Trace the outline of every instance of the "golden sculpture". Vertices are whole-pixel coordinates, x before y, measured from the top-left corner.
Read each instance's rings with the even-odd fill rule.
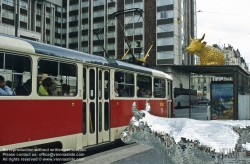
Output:
[[[200,63],[196,64],[199,65],[225,65],[225,58],[222,52],[218,49],[214,47],[206,45],[206,42],[200,42],[204,39],[205,35],[205,33],[201,39],[192,39],[190,35],[191,44],[187,47],[186,51],[189,53],[193,53],[200,57]]]

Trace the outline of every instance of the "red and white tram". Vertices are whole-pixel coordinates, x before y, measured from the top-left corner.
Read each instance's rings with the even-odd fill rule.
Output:
[[[132,115],[131,107],[133,102],[136,102],[138,109],[145,109],[145,100],[149,99],[151,107],[151,114],[162,117],[170,117],[173,113],[173,107],[172,76],[163,72],[119,61],[59,47],[5,35],[0,35],[0,75],[4,77],[6,84],[16,93],[9,96],[0,96],[0,152],[6,149],[12,149],[30,147],[55,147],[61,149],[78,149],[92,147],[107,143],[111,143],[120,139],[120,134],[128,123]],[[42,78],[52,78],[55,85],[53,95],[45,96],[39,96],[38,91],[38,81]],[[63,85],[69,86],[70,90],[66,97],[63,91]]]

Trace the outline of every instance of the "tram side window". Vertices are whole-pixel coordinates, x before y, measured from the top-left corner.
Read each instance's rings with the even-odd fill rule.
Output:
[[[122,97],[133,97],[134,95],[134,75],[131,73],[126,73],[117,71],[116,73],[115,71],[115,80],[114,84],[115,88],[115,93],[114,91],[116,98],[117,96]]]
[[[38,95],[43,96],[76,96],[77,92],[77,78],[76,76],[77,72],[77,68],[75,64],[66,63],[59,61],[53,61],[44,59],[40,59],[38,62],[39,69],[38,72],[41,75],[38,75],[37,87],[37,91]]]
[[[29,85],[25,82],[29,80],[27,79],[31,79],[31,73],[30,75],[31,69],[31,58],[27,56],[23,56],[18,54],[12,54],[8,53],[0,52],[0,96],[9,95],[15,95],[26,96],[30,95],[31,91],[31,81],[29,81]]]
[[[137,97],[152,97],[152,81],[151,77],[139,75],[137,75]]]
[[[161,79],[155,78],[154,81],[154,97],[158,97],[163,98],[166,96],[166,84],[165,79]]]

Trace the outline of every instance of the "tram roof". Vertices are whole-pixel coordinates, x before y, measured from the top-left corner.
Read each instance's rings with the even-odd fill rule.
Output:
[[[158,76],[160,74],[155,70],[149,68],[136,65],[117,60],[111,59],[82,52],[76,51],[61,47],[51,45],[35,41],[13,36],[0,33],[0,37],[6,37],[20,40],[24,42],[28,43],[33,47],[27,46],[29,45],[22,43],[24,44],[20,45],[13,40],[13,42],[9,41],[16,50],[20,51],[21,45],[25,46],[27,47],[23,47],[21,52],[23,51],[27,53],[27,51],[45,55],[58,57],[62,58],[71,59],[88,63],[91,63],[101,65],[118,68],[128,70],[140,72],[148,74],[155,74],[155,72]],[[172,79],[172,76],[170,75],[168,78]],[[3,39],[5,38],[1,39],[0,40],[5,40]]]

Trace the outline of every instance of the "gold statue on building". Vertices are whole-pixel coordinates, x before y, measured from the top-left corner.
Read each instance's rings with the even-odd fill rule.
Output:
[[[206,45],[206,42],[200,42],[204,39],[205,35],[205,33],[202,38],[198,39],[192,39],[190,35],[191,44],[187,47],[186,51],[189,53],[193,53],[200,57],[200,63],[196,64],[199,65],[225,65],[225,58],[222,52],[218,49],[214,47]]]

